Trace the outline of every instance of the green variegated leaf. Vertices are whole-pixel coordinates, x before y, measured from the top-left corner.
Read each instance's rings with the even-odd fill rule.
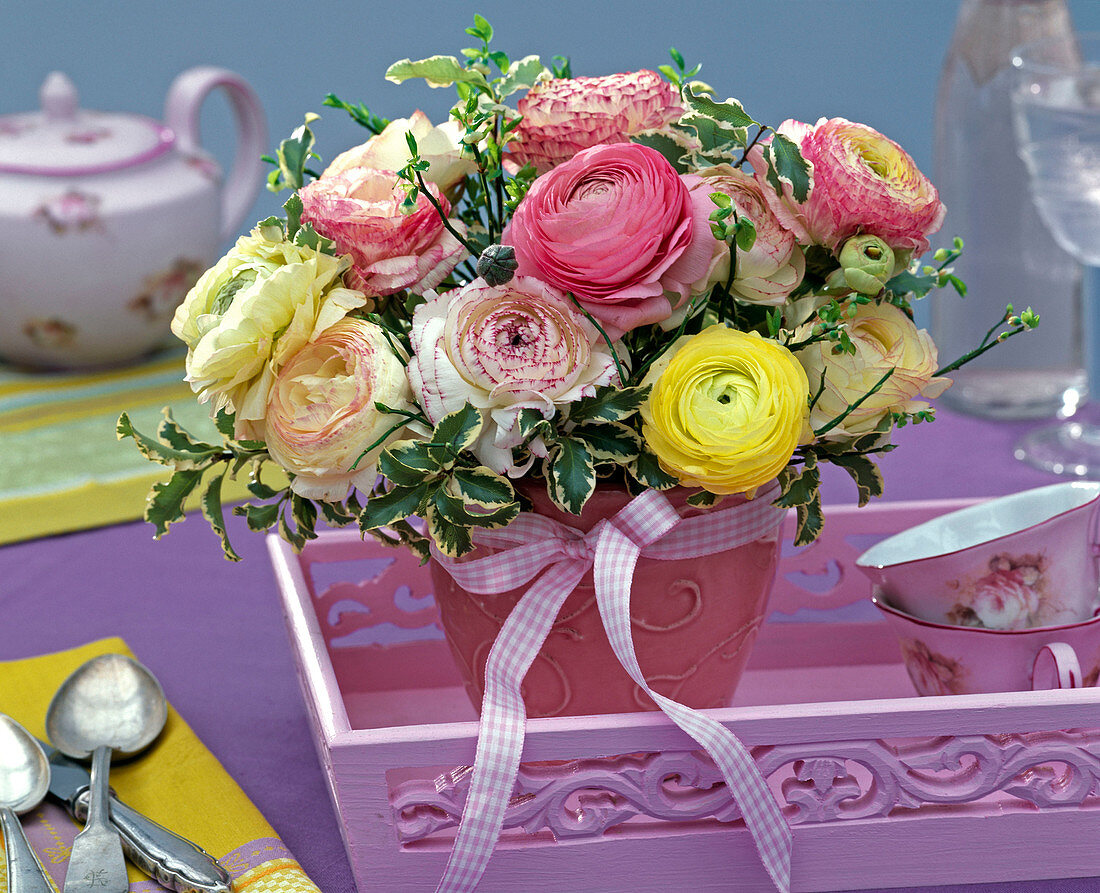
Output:
[[[305,184],[305,168],[311,155],[315,140],[313,133],[306,123],[296,128],[288,139],[281,141],[277,153],[278,164],[284,185],[296,190]]]
[[[797,518],[796,533],[793,543],[796,546],[809,545],[820,535],[824,521],[819,493],[815,490],[812,499],[806,503],[798,505],[796,511]]]
[[[148,496],[143,516],[146,521],[155,525],[154,538],[158,539],[167,532],[170,524],[184,518],[184,502],[200,481],[203,470],[177,470],[167,481],[154,483]]]
[[[690,505],[703,508],[713,506],[719,501],[719,496],[710,492],[705,490],[701,490],[688,497],[687,501]]]
[[[666,490],[679,484],[679,480],[662,469],[655,454],[643,447],[636,460],[627,467],[631,476],[646,488],[657,490]]]
[[[429,495],[429,487],[423,484],[415,488],[396,486],[386,493],[371,496],[359,516],[359,526],[363,530],[389,526],[410,516],[421,513]]]
[[[649,395],[650,386],[641,387],[629,387],[619,388],[608,386],[600,386],[594,396],[582,398],[570,407],[569,416],[570,421],[578,424],[590,421],[615,422],[623,421],[636,413]]]
[[[343,504],[324,501],[318,503],[321,513],[328,524],[339,527],[344,526],[357,520],[356,515],[347,510]]]
[[[197,453],[213,453],[219,451],[220,447],[196,439],[176,422],[169,407],[162,408],[163,418],[158,425],[157,434],[157,439],[170,448],[186,452]]]
[[[131,436],[142,455],[151,461],[171,467],[177,471],[201,470],[210,466],[220,450],[216,448],[193,450],[183,450],[168,446],[155,439],[147,437],[132,427],[131,421],[126,413],[121,413],[116,426],[116,435],[119,441]]]
[[[455,468],[450,477],[456,493],[464,502],[486,508],[496,508],[515,502],[515,491],[508,480],[484,466],[473,468]]]
[[[392,444],[384,451],[383,455],[389,454],[390,459],[412,470],[420,472],[423,477],[440,471],[440,465],[430,454],[427,445],[424,441],[402,440]]]
[[[461,452],[471,448],[480,434],[483,424],[481,412],[467,403],[462,408],[443,417],[436,426],[430,443],[427,447],[429,455],[439,463],[448,466],[453,463]]]
[[[439,471],[438,467],[433,464],[430,472],[420,467],[411,467],[400,461],[391,450],[386,450],[379,456],[378,465],[379,473],[385,477],[394,485],[405,487],[415,487],[423,483],[429,477]],[[402,450],[401,454],[408,459],[409,453]]]
[[[783,184],[790,184],[795,201],[802,202],[808,197],[810,188],[810,167],[801,154],[797,145],[789,138],[779,133],[774,133],[771,142],[765,145],[763,151],[765,162],[768,166],[767,179],[779,195],[783,195]]]
[[[657,132],[649,132],[634,135],[629,138],[631,142],[652,148],[658,152],[678,170],[683,171],[687,165],[680,165],[688,152],[685,146],[666,134]]]
[[[472,540],[469,528],[452,522],[433,504],[429,504],[426,514],[429,534],[441,552],[451,557],[459,557],[472,549]]]
[[[210,480],[200,500],[202,514],[215,534],[219,537],[225,557],[233,562],[241,560],[239,555],[232,547],[229,541],[224,520],[221,496],[221,491],[224,475],[216,475]]]
[[[387,546],[407,548],[420,558],[421,565],[426,563],[430,557],[429,538],[411,525],[406,521],[398,521],[386,528],[378,528],[368,531],[370,535]]]
[[[258,499],[265,500],[271,499],[278,495],[279,491],[263,483],[260,477],[258,466],[250,475],[249,481],[246,485],[250,493]]]
[[[463,83],[488,90],[488,84],[483,74],[478,70],[465,68],[455,56],[437,55],[416,61],[406,59],[393,63],[387,70],[385,76],[388,81],[399,84],[412,78],[423,78],[429,86],[435,88],[446,87],[456,83]]]
[[[851,476],[857,487],[859,507],[866,505],[872,498],[882,496],[884,489],[884,482],[880,471],[875,463],[867,455],[851,454],[847,454],[830,458],[832,463],[841,467]]]
[[[565,511],[578,515],[595,489],[596,477],[592,458],[586,447],[578,441],[562,437],[554,447],[547,462],[547,481],[548,493],[553,502]]]
[[[631,428],[619,422],[593,422],[578,427],[571,432],[571,437],[584,443],[595,462],[608,461],[624,464],[637,456],[642,447],[641,437]]]
[[[747,114],[741,104],[735,99],[728,99],[719,103],[706,94],[696,94],[689,85],[683,89],[683,96],[690,108],[699,114],[717,121],[732,128],[742,129],[754,126],[758,123],[752,117]]]
[[[246,519],[249,530],[256,532],[269,530],[279,519],[281,507],[281,503],[275,502],[266,504],[248,504],[235,506],[233,510],[235,515],[243,515]]]
[[[279,536],[291,545],[295,551],[299,551],[304,547],[307,538],[302,532],[291,527],[287,519],[285,510],[279,515],[278,524]]]
[[[776,501],[777,505],[786,508],[808,504],[818,497],[818,489],[820,481],[820,473],[816,465],[816,457],[811,453],[806,456],[805,465],[800,473],[789,466],[780,472],[779,480],[783,493]]]
[[[521,89],[527,89],[534,85],[544,72],[549,73],[537,55],[529,55],[520,60],[511,63],[508,67],[504,76],[497,85],[497,91],[500,98],[504,98]]]
[[[293,493],[291,499],[292,515],[298,530],[308,539],[314,539],[317,535],[315,529],[317,517],[317,511],[312,501]]]
[[[222,409],[217,412],[214,417],[215,426],[219,433],[229,439],[233,439],[234,435],[235,419],[235,414]]]
[[[529,407],[521,410],[517,418],[517,423],[525,445],[537,437],[541,437],[545,443],[549,444],[556,440],[557,435],[553,424],[542,415],[538,410]]]
[[[747,144],[747,129],[730,128],[710,118],[688,113],[681,117],[679,124],[689,128],[695,132],[703,154],[708,156],[729,155]]]
[[[283,205],[287,215],[286,222],[286,237],[297,240],[296,239],[299,230],[301,226],[300,220],[301,214],[304,208],[304,204],[297,191],[294,191]]]

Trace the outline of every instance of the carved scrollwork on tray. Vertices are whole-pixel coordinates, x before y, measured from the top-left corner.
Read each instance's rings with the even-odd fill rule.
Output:
[[[931,805],[975,803],[989,797],[1014,798],[1043,809],[1079,805],[1100,794],[1100,733],[1092,730],[1001,735],[978,735],[899,741],[850,741],[780,745],[753,749],[757,765],[780,793],[791,825],[886,817],[895,811]],[[505,828],[550,832],[559,840],[601,836],[608,829],[637,818],[680,823],[709,820],[728,823],[741,817],[713,763],[701,752],[661,752],[569,761],[522,764],[505,820]],[[468,789],[470,767],[460,767],[437,777],[405,781],[390,792],[398,839],[405,844],[458,825]]]

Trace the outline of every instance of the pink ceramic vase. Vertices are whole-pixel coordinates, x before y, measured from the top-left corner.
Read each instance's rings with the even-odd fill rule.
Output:
[[[671,560],[639,558],[631,591],[632,634],[640,666],[652,689],[695,709],[728,706],[746,664],[759,627],[763,623],[778,560],[779,526],[754,542],[702,558]],[[606,636],[596,602],[592,575],[589,571],[567,599],[521,688],[529,717],[633,712],[658,708],[630,678],[616,658]],[[461,588],[441,565],[432,561],[431,574],[445,634],[475,708],[480,710],[486,657],[507,615],[526,591],[525,587],[495,595],[472,594]],[[615,515],[631,498],[623,488],[599,487],[579,517],[559,511],[549,500],[543,487],[521,486],[537,512],[586,533],[600,520]],[[686,503],[688,491],[676,489],[667,493],[682,517],[701,513]],[[742,497],[730,497],[716,507],[722,511],[746,502]],[[481,545],[472,557],[490,554]]]

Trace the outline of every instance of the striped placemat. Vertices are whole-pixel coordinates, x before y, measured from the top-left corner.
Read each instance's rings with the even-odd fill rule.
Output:
[[[38,372],[0,366],[0,544],[141,518],[146,495],[153,482],[167,478],[167,468],[146,461],[131,442],[118,442],[114,431],[119,412],[128,412],[139,430],[154,433],[164,406],[169,405],[178,421],[201,438],[217,438],[207,407],[199,405],[184,380],[184,351],[174,348],[135,365],[98,372]],[[223,496],[226,502],[247,498],[244,481],[227,481]]]

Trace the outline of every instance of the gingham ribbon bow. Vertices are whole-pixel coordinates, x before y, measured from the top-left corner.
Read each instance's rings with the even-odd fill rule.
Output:
[[[524,513],[502,530],[478,532],[477,542],[505,551],[459,563],[437,553],[435,557],[463,589],[483,594],[503,593],[529,582],[545,568],[552,568],[533,583],[509,615],[489,652],[477,747],[470,786],[458,833],[437,893],[469,893],[475,889],[489,861],[503,825],[505,811],[514,788],[524,740],[526,712],[519,688],[564,602],[589,569],[593,570],[597,603],[608,638],[623,668],[673,722],[702,746],[717,764],[755,842],[762,862],[779,891],[789,890],[792,842],[790,828],[746,747],[732,732],[714,719],[651,690],[639,667],[631,636],[629,594],[638,557],[665,559],[701,557],[753,541],[776,527],[784,512],[770,503],[776,494],[771,488],[747,505],[682,520],[663,493],[645,490],[611,519],[602,520],[586,534],[537,514]]]

